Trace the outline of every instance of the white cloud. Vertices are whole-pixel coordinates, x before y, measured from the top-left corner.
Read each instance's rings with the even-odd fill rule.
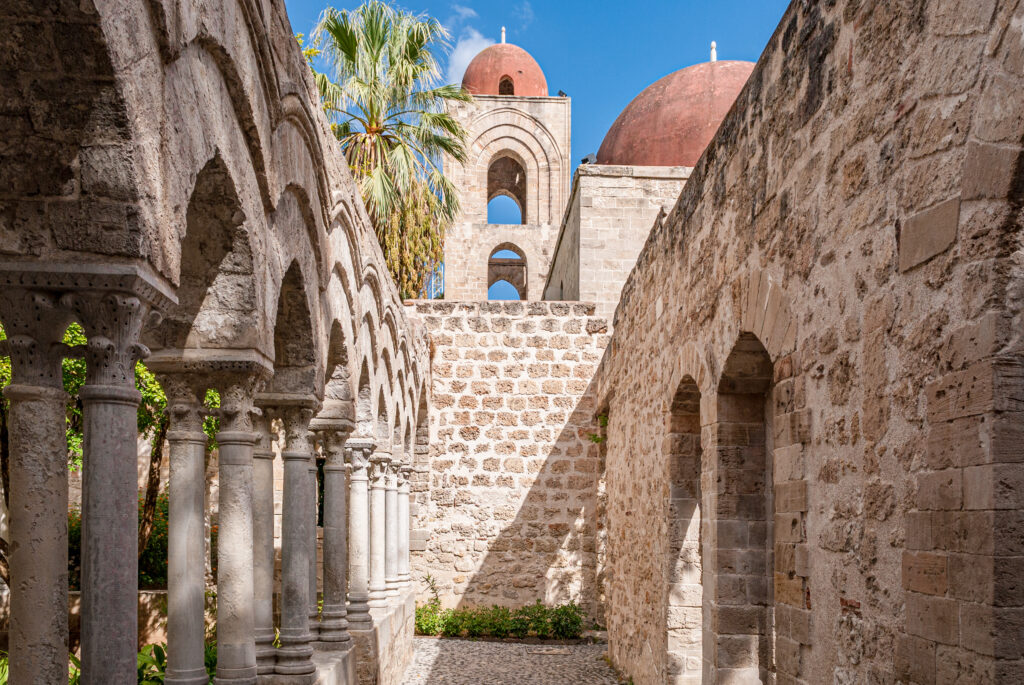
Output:
[[[478,16],[477,12],[470,7],[464,6],[457,4],[453,4],[452,9],[455,13],[457,21],[464,21]]]
[[[516,14],[521,23],[521,29],[525,30],[533,21],[535,17],[534,11],[529,0],[525,0],[517,9]]]
[[[482,35],[479,31],[471,27],[466,27],[462,31],[449,57],[446,77],[448,83],[461,84],[464,73],[471,60],[483,49],[495,43],[495,41]]]

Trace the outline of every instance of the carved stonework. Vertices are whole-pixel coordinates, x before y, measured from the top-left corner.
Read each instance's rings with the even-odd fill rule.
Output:
[[[226,384],[221,393],[221,406],[218,413],[222,420],[221,431],[233,431],[254,432],[253,413],[259,411],[254,406],[254,396],[266,382],[266,378],[260,372],[250,372],[243,375],[233,374],[225,378]]]
[[[73,311],[87,333],[88,341],[85,350],[87,362],[87,382],[91,385],[134,386],[134,362],[149,355],[149,350],[139,342],[141,330],[150,308],[139,298],[129,294],[114,292],[75,292],[66,294],[61,299],[61,303]]]
[[[158,378],[167,398],[167,408],[171,418],[171,430],[193,433],[201,432],[203,427],[203,419],[206,412],[202,399],[204,394],[202,384],[192,374],[181,373],[159,374]]]
[[[349,439],[346,444],[346,460],[350,468],[350,472],[353,476],[364,479],[367,478],[374,446],[372,442],[366,441],[359,441]]]
[[[16,288],[0,290],[0,321],[4,324],[7,337],[5,344],[6,350],[1,350],[12,357],[12,383],[62,388],[62,358],[72,356],[70,348],[62,343],[63,334],[72,320],[72,315],[51,294]]]

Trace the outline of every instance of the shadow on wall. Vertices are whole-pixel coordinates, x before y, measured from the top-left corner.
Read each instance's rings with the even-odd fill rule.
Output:
[[[474,497],[466,490],[456,490],[455,496],[446,508],[454,529],[469,546],[487,529],[487,523],[459,513],[479,508],[481,502],[494,503],[494,517],[500,528],[489,540],[487,552],[476,570],[455,577],[456,584],[466,578],[458,608],[497,604],[515,607],[531,604],[538,599],[551,606],[576,600],[583,608],[588,618],[603,625],[602,595],[598,573],[603,537],[598,515],[604,451],[596,418],[592,382],[581,395],[554,398],[572,406],[552,408],[544,424],[533,428],[509,428],[507,439],[496,443],[496,455],[482,458],[483,472],[472,476]],[[440,645],[428,676],[423,682],[450,682],[451,674],[463,672],[466,656],[459,648]],[[519,457],[542,441],[551,445],[542,460]],[[532,482],[524,497],[515,485],[525,479]],[[516,440],[516,436],[540,431],[535,442],[531,436]],[[477,459],[470,455],[451,455],[457,461]],[[451,551],[457,568],[459,549]]]

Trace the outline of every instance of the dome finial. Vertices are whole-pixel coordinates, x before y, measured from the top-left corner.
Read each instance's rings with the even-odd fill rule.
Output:
[[[506,30],[505,26],[501,26],[501,43],[505,44],[506,40]]]
[[[710,61],[713,62],[717,61],[717,45],[715,41],[712,41],[711,44]]]

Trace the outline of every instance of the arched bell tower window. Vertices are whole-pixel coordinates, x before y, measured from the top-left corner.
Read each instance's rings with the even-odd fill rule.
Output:
[[[498,95],[514,95],[514,83],[510,76],[505,75],[499,80]]]
[[[527,264],[525,256],[522,250],[512,243],[502,243],[493,249],[488,261],[488,300],[507,299],[527,300]]]
[[[526,208],[526,175],[523,165],[514,158],[505,153],[494,158],[488,168],[488,188],[487,199],[488,203],[500,196],[505,196],[512,199],[519,208],[519,223],[524,225],[527,221]],[[508,223],[507,219],[496,223]]]

